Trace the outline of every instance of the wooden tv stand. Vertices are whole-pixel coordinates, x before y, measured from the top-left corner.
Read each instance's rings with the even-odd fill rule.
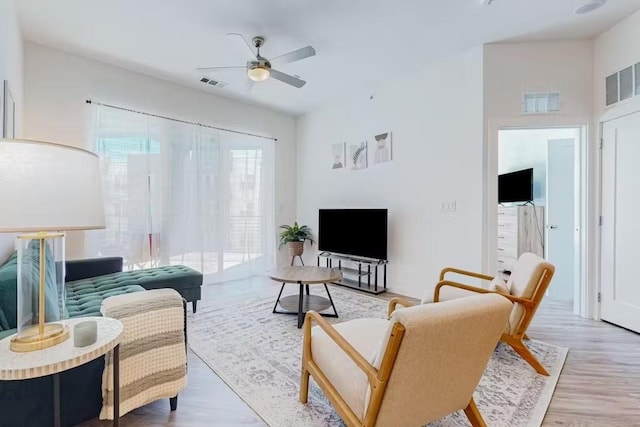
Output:
[[[317,265],[321,266],[321,258],[325,258],[325,267],[334,267],[334,262],[337,261],[337,267],[343,272],[343,280],[331,283],[373,294],[380,294],[386,292],[386,286],[387,260],[370,259],[353,256],[335,254],[327,252],[321,252],[317,258]],[[382,275],[382,286],[379,286],[379,278],[380,274]],[[379,275],[378,269],[382,267],[382,271]]]

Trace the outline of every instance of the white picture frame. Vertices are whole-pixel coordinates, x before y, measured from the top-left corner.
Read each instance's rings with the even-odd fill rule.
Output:
[[[333,144],[331,149],[332,161],[332,168],[333,170],[346,168],[346,142],[342,142],[344,143],[339,143]]]
[[[15,101],[9,87],[9,82],[6,80],[4,80],[3,89],[3,95],[4,99],[2,105],[3,105],[2,118],[3,118],[2,135],[3,138],[15,138]]]
[[[374,164],[378,164],[390,162],[393,160],[392,132],[385,132],[375,135],[372,142],[373,146],[371,150]]]
[[[349,160],[351,165],[351,170],[360,170],[368,168],[368,145],[367,140],[358,144],[350,144],[350,156]]]

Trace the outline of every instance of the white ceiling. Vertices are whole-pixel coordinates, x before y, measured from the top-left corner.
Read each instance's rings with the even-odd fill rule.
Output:
[[[144,0],[17,0],[18,10],[25,39],[192,86],[213,93],[299,115],[324,104],[373,93],[386,81],[397,78],[444,56],[486,43],[508,39],[587,38],[597,35],[640,7],[640,0],[610,0],[601,8],[590,14],[578,16],[572,13],[578,0],[495,0],[491,6],[481,6],[477,0]],[[227,87],[219,89],[198,82],[202,75],[194,68],[209,66],[242,65],[249,59],[245,45],[224,36],[230,32],[241,32],[249,39],[254,35],[263,35],[267,39],[261,54],[271,57],[308,45],[315,46],[317,56],[279,67],[281,71],[299,76],[309,82],[300,90],[272,79],[258,84],[248,94],[242,87],[247,75],[241,70],[217,72],[208,76],[229,83]]]

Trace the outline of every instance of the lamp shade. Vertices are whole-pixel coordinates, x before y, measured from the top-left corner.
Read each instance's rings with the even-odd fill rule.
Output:
[[[54,143],[28,140],[0,139],[0,232],[20,232],[82,230],[105,228],[105,218],[98,156],[90,151]]]

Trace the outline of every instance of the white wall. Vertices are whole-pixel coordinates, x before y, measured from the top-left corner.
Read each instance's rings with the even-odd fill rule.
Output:
[[[605,106],[605,77],[623,69],[633,64],[640,62],[640,22],[640,10],[594,39],[594,68],[593,95],[594,122],[599,136],[602,122],[635,112],[640,111],[640,96],[637,95],[608,107]],[[598,277],[600,273],[599,264],[599,258],[595,258],[593,264],[594,275]],[[594,311],[593,317],[599,317],[599,304]],[[595,194],[600,194],[599,181],[594,189]],[[600,204],[594,206],[594,212],[600,214]],[[601,285],[598,280],[594,293],[599,291]],[[593,168],[600,174],[599,168]],[[599,243],[593,246],[599,247]]]
[[[605,77],[640,62],[640,10],[599,36],[594,40],[594,58],[593,105],[596,121],[605,120],[631,112],[640,110],[640,95],[636,95],[626,100],[622,101],[607,108],[605,104]]]
[[[483,121],[482,116],[482,49],[478,48],[462,55],[447,59],[418,72],[402,77],[375,91],[374,100],[364,99],[321,109],[298,119],[298,163],[302,165],[297,174],[297,220],[317,230],[319,208],[359,208],[376,207],[389,209],[388,255],[388,286],[392,291],[416,297],[435,287],[441,267],[453,265],[474,270],[481,267]],[[375,134],[392,131],[393,147],[393,161],[385,164],[371,164],[373,150],[369,151],[370,166],[365,170],[331,169],[333,158],[330,145],[341,142],[356,143],[366,140],[372,141]],[[456,201],[457,213],[441,213],[442,202]],[[307,263],[315,263],[315,252],[306,250]]]
[[[594,189],[597,181],[597,157],[596,132],[593,126],[593,42],[589,40],[569,40],[528,43],[501,43],[484,46],[484,85],[487,156],[485,160],[485,209],[487,221],[484,228],[486,247],[484,264],[488,272],[495,263],[497,240],[497,182],[496,177],[498,170],[498,130],[507,128],[560,127],[588,125],[588,146],[583,160],[586,166],[583,170],[583,198],[588,208],[582,221],[585,226],[582,231],[585,244],[587,263],[583,266],[587,292],[583,296],[584,300],[594,301],[596,278],[593,266],[597,257],[597,247],[594,242],[597,237],[597,194]],[[555,114],[525,115],[521,113],[522,94],[526,92],[556,92],[560,92],[560,112]],[[593,305],[585,302],[581,307],[581,315],[592,316]]]
[[[293,222],[295,215],[295,175],[296,171],[295,118],[291,116],[223,98],[156,78],[120,68],[101,62],[76,56],[54,49],[31,43],[25,43],[25,135],[30,138],[54,141],[85,148],[94,149],[91,137],[93,122],[93,108],[84,102],[89,99],[177,118],[279,138],[276,144],[276,162],[275,215],[276,225]],[[67,258],[83,257],[83,241],[81,232],[68,234],[67,245]],[[286,256],[282,254],[281,262],[286,262]]]
[[[15,116],[16,124],[15,131],[18,138],[22,133],[23,86],[23,43],[15,7],[14,0],[2,0],[0,3],[0,87],[1,89],[3,80],[7,80],[11,91],[15,101],[16,112]],[[13,252],[15,236],[11,234],[0,234],[0,264]],[[4,103],[4,95],[0,88],[0,98]]]
[[[591,40],[577,40],[528,43],[502,43],[486,45],[484,50],[485,58],[485,114],[488,120],[510,120],[516,118],[521,122],[526,122],[528,126],[556,124],[577,119],[590,119],[592,115],[591,96],[593,88],[592,66],[593,62],[592,44]],[[522,116],[521,111],[522,94],[526,92],[556,92],[560,92],[560,112],[556,114]]]

